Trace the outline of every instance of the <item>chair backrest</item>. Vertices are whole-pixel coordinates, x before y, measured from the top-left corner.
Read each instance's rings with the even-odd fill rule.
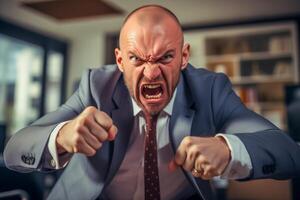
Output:
[[[287,108],[287,113],[288,131],[289,133],[294,140],[300,142],[300,85],[289,85],[285,87],[285,101]]]
[[[6,125],[4,124],[0,124],[0,155],[3,153],[5,144],[6,136]]]
[[[25,191],[20,189],[16,189],[14,190],[7,191],[3,192],[0,192],[0,199],[7,200],[28,200],[30,199],[28,193]]]

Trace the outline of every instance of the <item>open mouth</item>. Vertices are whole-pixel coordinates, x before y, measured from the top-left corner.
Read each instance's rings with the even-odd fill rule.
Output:
[[[142,87],[142,94],[144,98],[149,99],[157,99],[161,97],[163,93],[163,89],[161,84],[144,84]]]

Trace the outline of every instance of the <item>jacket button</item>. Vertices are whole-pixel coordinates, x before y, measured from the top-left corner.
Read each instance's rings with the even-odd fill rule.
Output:
[[[54,169],[56,167],[56,163],[54,159],[51,159],[50,162],[50,167],[51,165]]]
[[[22,154],[21,159],[25,164],[26,162],[26,157],[27,156],[23,155]]]

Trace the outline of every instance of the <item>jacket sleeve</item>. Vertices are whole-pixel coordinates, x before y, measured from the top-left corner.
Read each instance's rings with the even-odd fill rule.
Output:
[[[57,125],[61,122],[66,121],[72,119],[82,112],[82,110],[92,102],[92,98],[90,93],[89,78],[90,71],[88,71],[83,74],[79,87],[75,93],[68,99],[66,103],[61,106],[55,111],[48,114],[39,119],[27,127],[20,130],[11,137],[6,146],[4,152],[4,160],[7,167],[13,170],[24,172],[29,172],[35,170],[48,170],[44,168],[50,164],[46,163],[50,160],[44,158],[49,156],[47,145],[50,134]]]
[[[261,116],[246,108],[234,92],[230,82],[226,76],[222,74],[218,74],[215,79],[212,90],[212,106],[215,124],[218,132],[229,134],[235,134],[244,144],[249,154],[253,168],[250,175],[250,176],[245,179],[259,179],[263,178],[284,179],[300,176],[300,146],[296,143],[285,133],[270,122]]]

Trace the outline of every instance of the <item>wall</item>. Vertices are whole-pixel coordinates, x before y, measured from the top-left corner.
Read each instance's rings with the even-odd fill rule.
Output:
[[[73,91],[74,82],[78,80],[81,76],[84,70],[89,68],[93,68],[101,66],[104,62],[105,50],[105,34],[101,32],[94,32],[96,33],[86,34],[81,37],[75,38],[70,41],[69,57],[68,62],[68,67],[67,90],[67,96],[71,95]]]

